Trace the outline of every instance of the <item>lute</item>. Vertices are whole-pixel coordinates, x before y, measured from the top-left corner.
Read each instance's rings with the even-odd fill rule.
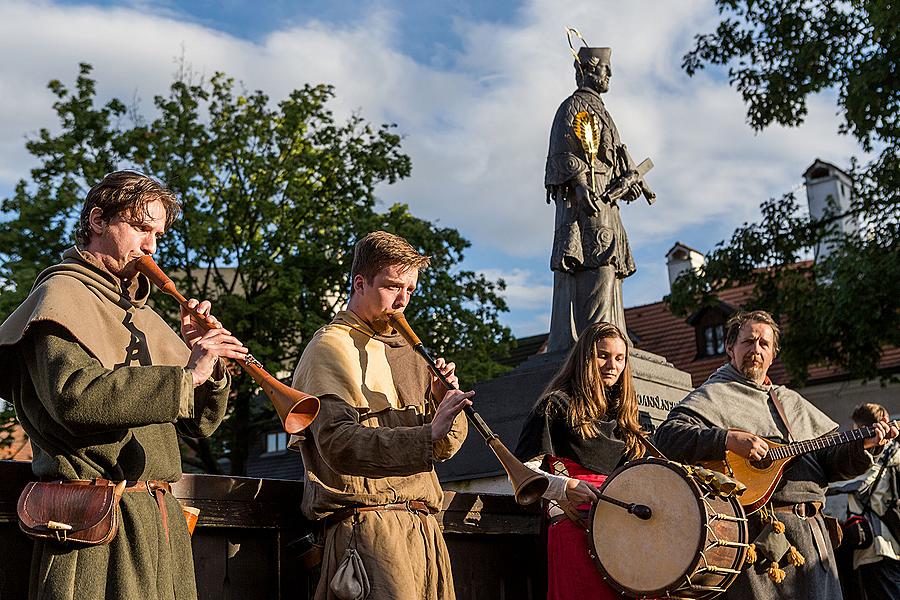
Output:
[[[843,432],[834,432],[809,440],[783,444],[766,439],[770,451],[761,460],[750,460],[726,449],[725,460],[701,462],[704,467],[724,473],[748,487],[738,499],[748,515],[754,513],[768,502],[778,484],[787,465],[794,459],[802,455],[819,450],[873,437],[877,434],[873,425]],[[891,425],[899,425],[900,421],[893,421]]]

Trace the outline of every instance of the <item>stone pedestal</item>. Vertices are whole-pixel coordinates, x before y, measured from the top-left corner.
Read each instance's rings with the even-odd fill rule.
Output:
[[[553,376],[561,368],[566,353],[535,354],[507,375],[475,384],[474,408],[509,449],[514,452],[523,422]],[[632,348],[629,358],[638,398],[641,426],[651,433],[667,415],[670,409],[692,389],[690,375],[675,368],[661,356]],[[509,490],[502,467],[477,431],[470,427],[468,438],[458,453],[450,460],[435,467],[445,487],[456,490],[500,493]]]

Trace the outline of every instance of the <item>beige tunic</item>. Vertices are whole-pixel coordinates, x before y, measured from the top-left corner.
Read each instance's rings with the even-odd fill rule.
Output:
[[[425,363],[398,334],[379,336],[351,312],[345,311],[316,333],[303,354],[294,375],[294,387],[319,397],[323,405],[317,418],[297,443],[308,475],[301,508],[308,517],[317,520],[345,507],[380,505],[415,500],[425,502],[433,514],[440,510],[443,496],[432,462],[448,459],[460,448],[468,430],[464,415],[459,414],[447,438],[432,445],[430,419],[434,406],[427,397],[430,379]],[[397,511],[364,512],[359,518],[355,538],[356,548],[362,558],[371,586],[370,600],[415,598],[454,599],[449,556],[436,520],[430,515],[424,522],[413,513]],[[328,586],[349,542],[354,522],[350,518],[328,529],[322,573],[315,598],[335,598]]]

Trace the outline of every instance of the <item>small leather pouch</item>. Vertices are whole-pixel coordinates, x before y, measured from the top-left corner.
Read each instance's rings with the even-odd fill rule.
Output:
[[[366,600],[370,592],[370,585],[364,565],[360,556],[355,548],[348,548],[330,583],[330,591],[340,600]]]
[[[28,536],[38,540],[51,540],[63,543],[72,543],[86,545],[99,545],[109,543],[116,535],[119,523],[118,504],[126,485],[125,480],[117,483],[102,480],[76,483],[68,482],[31,482],[26,485],[18,500],[17,513],[20,529]]]
[[[839,520],[829,515],[824,514],[822,515],[825,527],[830,539],[833,549],[837,549],[842,544],[843,538],[843,533],[844,533]]]

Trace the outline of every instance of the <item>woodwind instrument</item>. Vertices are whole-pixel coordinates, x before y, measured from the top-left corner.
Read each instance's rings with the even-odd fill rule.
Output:
[[[283,424],[284,429],[287,433],[296,434],[307,428],[317,416],[320,406],[318,398],[296,390],[282,383],[266,371],[258,360],[248,353],[244,359],[236,359],[238,363],[261,387],[273,404]],[[175,298],[181,307],[193,316],[207,330],[219,328],[214,321],[207,316],[188,306],[187,300],[177,290],[174,283],[159,267],[150,256],[146,255],[136,260],[135,266],[137,270],[147,276],[150,281],[164,292]]]
[[[466,416],[482,436],[505,470],[513,487],[516,501],[522,505],[528,505],[540,499],[549,485],[548,478],[530,469],[512,454],[472,407],[467,405],[464,409]],[[448,389],[460,389],[452,384],[437,367],[435,362],[419,338],[411,328],[402,312],[395,312],[389,315],[389,322],[427,363],[431,370]]]

